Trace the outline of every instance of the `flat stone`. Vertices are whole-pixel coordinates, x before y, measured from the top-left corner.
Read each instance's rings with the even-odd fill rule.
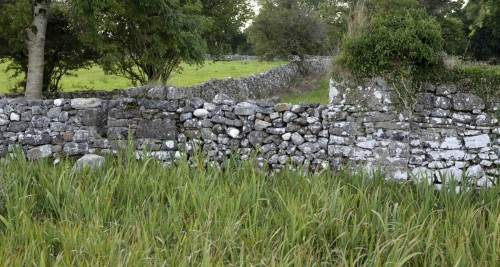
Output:
[[[487,134],[483,134],[483,135],[474,136],[466,137],[464,139],[465,143],[465,147],[471,149],[475,148],[479,148],[488,147],[489,146],[491,142],[490,138]]]
[[[374,140],[370,140],[368,141],[360,142],[356,144],[356,146],[367,149],[373,149],[376,143],[376,141]]]
[[[284,103],[280,103],[276,105],[275,105],[274,109],[276,112],[280,112],[289,111],[290,109],[290,104]]]
[[[175,120],[167,119],[162,120],[139,120],[138,127],[136,131],[136,138],[147,138],[163,140],[174,140],[177,135],[177,129]]]
[[[71,107],[75,109],[80,109],[91,108],[100,107],[102,103],[102,100],[97,98],[77,98],[71,100]]]
[[[20,122],[14,121],[16,122],[11,122],[8,126],[7,131],[10,132],[21,132],[25,131],[28,127],[29,126],[27,122]]]
[[[208,117],[209,111],[205,109],[196,109],[193,113],[194,116],[200,118],[205,118],[207,115]]]
[[[36,146],[48,144],[51,142],[51,135],[50,137],[49,133],[43,133],[41,134],[26,134],[24,137],[24,141],[23,139],[24,144],[29,145]]]
[[[30,160],[35,160],[48,157],[52,155],[52,150],[51,145],[45,145],[41,146],[35,147],[27,151],[27,158]]]
[[[82,111],[81,112],[82,121],[83,125],[88,126],[106,126],[107,124],[107,120],[108,114],[105,110],[98,108],[89,108]],[[64,113],[60,113],[59,120],[61,121],[65,121],[68,119],[64,117],[69,115],[65,111]]]
[[[222,116],[218,115],[213,117],[212,117],[211,121],[214,123],[218,124],[222,124],[230,126],[238,127],[242,127],[243,126],[243,122],[241,120],[235,119],[228,119]]]
[[[233,111],[235,115],[244,116],[248,116],[253,115],[255,114],[258,107],[258,106],[255,105],[247,102],[241,102],[243,103],[239,103],[234,107],[234,111]]]
[[[255,130],[262,131],[272,126],[272,123],[267,122],[262,120],[257,119],[255,122],[254,126]]]
[[[216,104],[235,105],[237,101],[233,98],[225,94],[221,93],[218,93],[214,98],[212,102]]]
[[[76,161],[73,168],[76,169],[82,169],[86,167],[89,168],[93,168],[100,167],[104,164],[105,158],[102,156],[97,155],[93,154],[87,154],[82,157]]]
[[[461,148],[462,144],[461,140],[455,137],[448,137],[444,139],[440,147],[440,148],[447,149],[456,149]]]
[[[476,109],[477,109],[481,110],[485,108],[485,105],[483,100],[477,96],[470,94],[458,93],[453,96],[453,108],[454,110],[463,111],[472,111]]]
[[[266,132],[271,134],[278,135],[282,135],[286,133],[286,129],[284,128],[275,128],[269,127],[271,128],[266,128]]]
[[[71,142],[64,144],[63,151],[66,155],[71,155],[69,156],[76,155],[85,154],[89,152],[89,147],[88,143],[80,143]]]

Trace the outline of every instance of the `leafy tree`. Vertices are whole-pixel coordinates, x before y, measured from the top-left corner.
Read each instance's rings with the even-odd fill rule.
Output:
[[[77,24],[71,20],[67,4],[60,2],[53,2],[49,13],[45,47],[42,91],[56,91],[60,89],[59,82],[63,75],[67,75],[73,70],[88,67],[92,61],[98,59],[98,54],[93,50],[91,46],[85,44],[81,38],[81,30]],[[30,6],[28,1],[12,1],[9,3],[3,2],[2,8],[0,14],[0,41],[7,45],[0,47],[0,57],[10,62],[8,68],[15,71],[15,76],[22,75],[24,78],[18,86],[24,87],[26,83],[26,77],[28,69],[28,55],[25,40],[24,30],[30,23]]]
[[[302,61],[307,54],[313,54],[318,52],[322,42],[325,37],[325,27],[311,7],[299,1],[289,0],[265,0],[262,4],[259,15],[255,19],[249,30],[249,39],[257,55],[267,59],[278,58],[287,58],[290,56],[298,56]]]
[[[253,15],[249,2],[245,0],[201,0],[202,6],[202,13],[208,20],[208,30],[203,35],[204,40],[207,42],[208,52],[213,55],[221,55],[227,53],[236,53],[238,45],[246,41],[246,37],[243,33],[242,30],[246,23]]]
[[[480,60],[500,61],[500,6],[496,0],[470,0],[465,8],[466,17],[469,27],[469,42],[468,53],[472,55],[475,59]]]
[[[100,62],[106,72],[129,78],[135,85],[139,84],[166,83],[172,71],[176,70],[181,62],[194,63],[200,63],[204,61],[206,45],[202,35],[207,29],[207,19],[201,15],[202,5],[197,1],[161,0],[134,1],[106,0],[96,4],[89,0],[80,2],[76,1],[72,4],[80,11],[85,22],[89,27],[87,39],[92,41],[103,56]]]

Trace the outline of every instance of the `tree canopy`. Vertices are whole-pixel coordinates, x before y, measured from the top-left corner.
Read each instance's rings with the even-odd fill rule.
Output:
[[[299,56],[302,60],[305,55],[318,52],[325,37],[325,29],[324,24],[320,21],[313,8],[300,1],[290,0],[266,0],[262,2],[262,7],[259,14],[255,19],[249,30],[249,39],[257,55],[267,59],[278,58],[287,58],[290,56]]]

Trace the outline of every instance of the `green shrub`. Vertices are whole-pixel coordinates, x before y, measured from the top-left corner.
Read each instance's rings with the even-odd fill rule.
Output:
[[[439,24],[423,10],[410,9],[394,13],[374,16],[368,26],[357,36],[348,37],[345,42],[338,62],[344,70],[348,70],[352,75],[360,77],[370,77],[380,75],[386,78],[395,78],[401,75],[407,76],[415,76],[424,69],[432,68],[440,65],[443,48],[443,41]]]

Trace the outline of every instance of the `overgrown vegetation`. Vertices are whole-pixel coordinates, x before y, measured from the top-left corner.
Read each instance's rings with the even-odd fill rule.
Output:
[[[190,166],[184,159],[175,167],[167,168],[154,159],[136,160],[134,154],[129,152],[118,158],[108,157],[101,169],[72,170],[72,162],[67,159],[54,166],[51,161],[28,162],[21,156],[0,161],[1,184],[0,215],[0,258],[5,265],[17,266],[30,265],[148,266],[225,265],[305,266],[320,265],[345,266],[370,266],[387,264],[401,266],[499,266],[500,259],[500,187],[459,193],[440,191],[424,184],[386,182],[378,172],[371,178],[362,172],[345,169],[335,173],[328,170],[312,174],[300,171],[285,170],[270,175],[256,168],[252,160],[240,162],[229,159],[222,170],[214,167],[205,168],[202,157],[193,158],[197,167]]]
[[[334,62],[334,77],[346,80],[352,80],[356,83],[364,83],[367,78],[380,76],[393,86],[398,96],[399,103],[411,116],[416,102],[416,94],[422,90],[424,84],[428,82],[455,85],[461,90],[474,93],[488,100],[494,96],[499,96],[500,76],[500,68],[484,64],[469,65],[463,64],[456,64],[447,67],[445,63],[444,43],[442,27],[436,19],[437,15],[430,16],[425,9],[421,9],[418,1],[412,0],[398,1],[396,6],[394,1],[388,0],[366,1],[372,5],[371,9],[367,9],[365,1],[360,1],[356,8],[364,12],[359,12],[349,23],[350,27],[355,29],[348,32],[339,55]],[[429,8],[428,12],[437,12],[437,9]]]

